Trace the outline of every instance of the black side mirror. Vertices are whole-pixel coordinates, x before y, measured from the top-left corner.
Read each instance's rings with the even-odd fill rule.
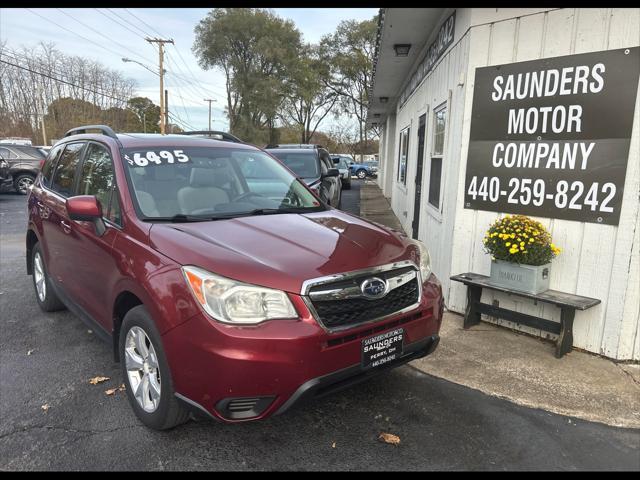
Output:
[[[340,160],[339,158],[334,158],[332,159],[334,164],[336,165],[339,164]]]
[[[322,176],[326,177],[338,177],[340,174],[338,169],[336,168],[331,168],[333,169],[329,169],[327,173]]]

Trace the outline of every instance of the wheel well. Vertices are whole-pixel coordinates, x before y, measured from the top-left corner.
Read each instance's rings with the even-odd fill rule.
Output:
[[[123,320],[128,311],[137,306],[144,303],[134,294],[128,291],[126,291],[119,294],[115,302],[113,310],[113,344],[114,360],[119,363],[119,355],[118,350],[120,329]]]
[[[30,275],[33,273],[32,257],[32,253],[33,247],[38,241],[36,234],[32,230],[28,230],[26,240],[26,254],[27,270],[27,274]]]
[[[25,174],[23,175],[27,175],[35,179],[37,175],[38,174],[34,174],[34,172],[27,170],[18,170],[20,171],[12,172],[12,176],[14,180],[19,176]]]

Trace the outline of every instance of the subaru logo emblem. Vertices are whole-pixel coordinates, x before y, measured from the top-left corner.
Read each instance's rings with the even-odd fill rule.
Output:
[[[373,277],[362,282],[360,287],[363,295],[369,299],[378,299],[383,297],[387,294],[388,290],[388,285],[386,281],[377,277]]]

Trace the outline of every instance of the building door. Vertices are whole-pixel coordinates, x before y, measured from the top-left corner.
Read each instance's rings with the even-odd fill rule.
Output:
[[[415,184],[415,192],[414,215],[412,226],[413,230],[412,237],[416,239],[418,238],[421,204],[422,176],[424,157],[425,131],[426,129],[426,114],[419,117],[418,138],[418,143],[416,169]]]

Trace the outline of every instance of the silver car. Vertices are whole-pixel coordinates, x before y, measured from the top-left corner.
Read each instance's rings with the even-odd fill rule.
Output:
[[[338,156],[333,155],[332,159],[334,163],[339,170],[343,189],[351,189],[351,177],[349,165],[354,161],[351,157],[338,155]]]

